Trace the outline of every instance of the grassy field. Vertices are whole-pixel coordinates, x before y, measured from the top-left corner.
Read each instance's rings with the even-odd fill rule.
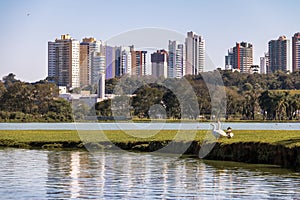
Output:
[[[71,142],[100,142],[107,141],[128,143],[129,142],[138,142],[161,141],[167,141],[171,140],[182,141],[188,141],[193,140],[201,142],[206,137],[207,131],[197,131],[197,134],[193,131],[180,131],[182,132],[164,130],[157,133],[156,131],[129,131],[125,133],[121,131],[105,131],[101,132],[93,131],[67,131],[59,130],[55,131],[51,130],[25,130],[19,131],[5,130],[0,130],[0,145],[4,141],[11,141],[17,143],[22,143],[43,142],[48,143]],[[264,130],[258,131],[236,130],[234,132],[235,136],[231,139],[225,138],[220,138],[219,142],[226,144],[241,142],[256,142],[285,145],[289,147],[300,146],[300,130],[294,131],[282,131],[270,130],[266,131]]]

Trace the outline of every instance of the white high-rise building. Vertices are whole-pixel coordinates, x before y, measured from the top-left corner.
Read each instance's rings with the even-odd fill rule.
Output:
[[[114,61],[115,67],[115,75],[118,77],[123,76],[121,75],[127,74],[131,75],[132,69],[131,71],[132,66],[131,49],[130,47],[121,46],[119,47],[114,47],[114,53],[115,57]]]
[[[265,53],[264,57],[260,57],[260,72],[261,74],[265,74],[268,73],[269,65],[269,57],[268,53]]]
[[[91,69],[91,84],[93,85],[97,83],[100,78],[100,76],[104,74],[105,76],[105,55],[103,53],[99,52],[92,52],[91,55],[91,60],[90,58],[91,64],[90,63]]]
[[[80,68],[79,63],[80,57],[79,59],[80,53],[80,45],[79,41],[72,40],[72,51],[71,55],[72,59],[72,63],[71,67],[72,71],[72,76],[71,87],[73,88],[80,87]]]
[[[225,70],[231,70],[233,69],[234,57],[233,53],[233,49],[232,48],[228,50],[228,53],[225,57]]]
[[[131,54],[130,47],[121,47],[121,61],[120,72],[120,76],[126,74],[131,75],[131,69],[132,65],[131,58]]]
[[[199,73],[203,72],[205,65],[205,41],[202,36],[198,35],[191,31],[187,33],[187,37],[185,41],[186,49],[186,75],[190,74],[195,75],[199,74]]]
[[[266,58],[264,57],[260,57],[260,73],[262,74],[266,74]]]
[[[62,86],[66,86],[70,88],[80,87],[79,61],[80,49],[79,41],[73,39],[67,34],[65,35],[61,35],[61,39],[57,39],[53,42],[49,41],[48,44],[48,76],[50,80],[54,81],[57,85]]]
[[[181,44],[177,41],[170,41],[169,39],[168,52],[169,50],[168,65],[168,77],[171,78],[182,78],[185,74],[186,69],[185,66],[185,48],[184,44]]]

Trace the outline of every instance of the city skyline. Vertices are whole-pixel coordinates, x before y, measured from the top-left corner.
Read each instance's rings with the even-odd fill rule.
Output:
[[[47,1],[43,2],[33,1],[20,2],[16,1],[2,1],[0,8],[1,13],[0,24],[3,29],[0,39],[2,45],[0,52],[1,65],[0,70],[0,77],[4,76],[11,72],[17,75],[17,78],[27,81],[36,81],[47,77],[47,42],[62,34],[69,33],[75,38],[95,37],[100,40],[105,41],[114,36],[126,31],[146,27],[156,27],[176,31],[185,36],[187,31],[193,31],[205,38],[207,53],[216,67],[224,67],[224,57],[228,50],[237,42],[245,41],[254,45],[253,64],[260,64],[260,58],[268,49],[268,42],[279,37],[280,35],[284,35],[291,40],[292,36],[300,29],[293,21],[297,14],[298,1],[290,1],[283,4],[278,1],[235,1],[210,1],[206,2],[202,1],[165,1],[158,4],[151,2],[143,2],[143,6],[148,9],[139,9],[139,4],[133,1],[129,6],[126,2],[82,1]],[[175,11],[176,15],[168,14],[168,17],[162,18],[166,10]],[[82,9],[85,5],[88,9]],[[240,17],[234,17],[237,13]]]

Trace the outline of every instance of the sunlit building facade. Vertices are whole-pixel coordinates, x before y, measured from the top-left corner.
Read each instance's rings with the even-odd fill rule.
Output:
[[[94,38],[84,38],[80,44],[80,85],[82,86],[91,85],[92,83],[92,74],[95,72],[92,72],[92,68],[94,69],[98,67],[92,67],[92,61],[91,59],[94,52],[100,52],[101,46],[101,41],[98,41]]]
[[[181,78],[184,76],[185,76],[186,69],[185,52],[185,45],[177,41],[173,41],[169,40],[168,51],[169,55],[168,56],[168,77],[171,78]]]
[[[133,46],[131,49],[131,63],[132,65],[131,70],[131,74],[134,76],[142,76],[146,75],[146,57],[147,51],[137,51],[133,49]]]
[[[253,65],[253,45],[249,43],[245,42],[240,42],[242,43],[236,43],[236,45],[237,46],[233,47],[233,68],[236,69],[240,70],[240,72],[245,73],[249,73],[252,65]]]
[[[279,70],[284,71],[289,71],[290,69],[290,44],[288,39],[284,36],[280,36],[277,40],[273,40],[269,41],[268,45],[269,51],[269,65],[270,69],[269,72],[272,73]]]
[[[205,41],[203,37],[191,31],[187,33],[187,36],[185,41],[186,51],[186,65],[185,63],[186,69],[185,74],[187,75],[191,74],[192,75],[196,75],[204,71],[205,63]]]
[[[297,33],[296,32],[292,38],[292,67],[293,71],[299,71],[300,69],[300,32]]]
[[[48,42],[48,78],[60,86],[66,86],[69,88],[75,88],[80,86],[80,69],[79,65],[80,57],[80,42],[74,39],[68,34],[65,35],[61,35],[61,39],[57,39],[53,42],[51,41]]]
[[[163,77],[163,78],[167,78],[168,73],[168,54],[166,50],[157,50],[157,52],[152,53],[151,56],[151,69],[152,73],[151,75],[156,78]]]

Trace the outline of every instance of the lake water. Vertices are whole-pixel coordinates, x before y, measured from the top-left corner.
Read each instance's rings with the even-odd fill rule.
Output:
[[[0,150],[0,199],[117,199],[300,199],[300,174],[277,168],[273,166],[253,165],[229,162],[211,161],[205,161],[191,157],[179,158],[164,155],[156,155],[143,153],[119,152],[107,152],[99,151],[95,152],[79,151],[58,151],[14,149],[6,148]]]
[[[0,130],[210,130],[211,128],[210,123],[120,123],[114,122],[116,123],[0,123]],[[222,128],[225,129],[228,127],[232,127],[233,130],[300,130],[300,122],[296,123],[222,123]]]

